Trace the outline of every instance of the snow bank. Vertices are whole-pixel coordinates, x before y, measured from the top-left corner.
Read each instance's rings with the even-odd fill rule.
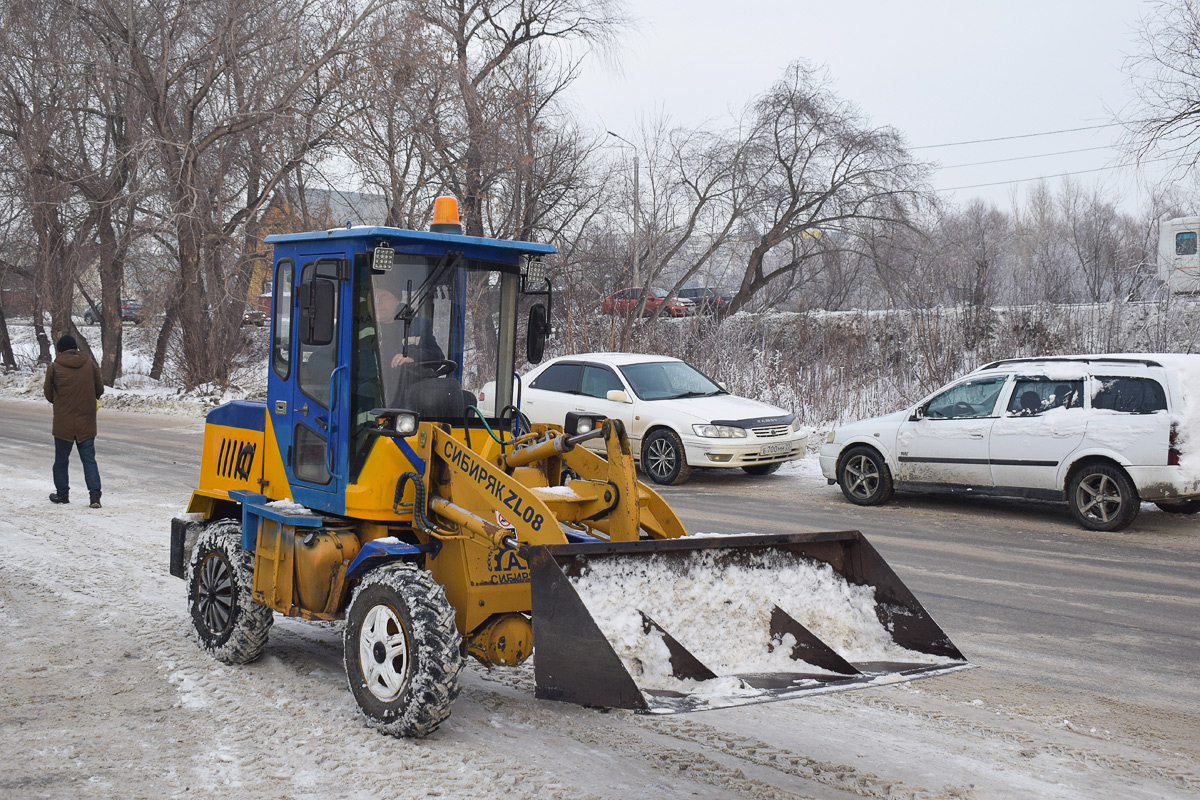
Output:
[[[1173,420],[1177,431],[1176,445],[1181,451],[1180,466],[1186,480],[1200,481],[1200,355],[1164,355],[1156,357],[1172,375],[1180,392],[1180,397],[1176,398],[1176,412]]]

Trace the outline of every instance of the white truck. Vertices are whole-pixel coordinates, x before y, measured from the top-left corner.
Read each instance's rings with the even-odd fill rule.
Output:
[[[1200,234],[1200,216],[1188,216],[1168,220],[1160,222],[1158,265],[1159,277],[1166,285],[1171,293],[1200,293],[1200,251],[1198,251],[1198,234]]]

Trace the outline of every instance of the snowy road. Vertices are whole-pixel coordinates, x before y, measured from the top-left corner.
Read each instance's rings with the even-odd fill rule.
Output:
[[[430,739],[414,742],[386,738],[363,726],[341,673],[339,628],[277,618],[264,658],[249,667],[230,668],[209,660],[188,637],[182,583],[166,574],[167,520],[182,508],[198,473],[201,420],[103,410],[98,453],[105,484],[104,509],[49,505],[49,408],[43,404],[0,401],[0,796],[7,798],[167,797],[756,798],[1192,798],[1200,794],[1200,676],[1195,620],[1200,617],[1200,534],[1196,519],[1145,511],[1131,534],[1099,535],[1076,529],[1063,509],[990,501],[967,504],[912,496],[880,509],[851,508],[804,463],[767,480],[705,472],[666,493],[693,531],[862,529],[979,669],[915,684],[682,716],[646,717],[536,701],[530,669],[490,673],[471,663],[451,719]]]

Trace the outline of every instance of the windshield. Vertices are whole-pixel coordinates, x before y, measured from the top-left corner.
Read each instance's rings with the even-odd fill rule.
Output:
[[[457,378],[461,375],[461,331],[452,331],[453,303],[461,273],[449,259],[403,256],[397,258],[391,270],[371,274],[371,291],[368,301],[373,307],[374,332],[373,341],[377,362],[381,369],[382,386],[388,407],[403,408],[401,395],[408,384],[431,375],[421,373],[444,372]]]
[[[707,396],[724,393],[720,386],[691,366],[683,362],[655,362],[627,365],[620,368],[635,393],[643,400],[655,400]]]

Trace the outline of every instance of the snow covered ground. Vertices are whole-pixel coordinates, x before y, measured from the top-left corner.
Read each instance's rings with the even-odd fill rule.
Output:
[[[1169,798],[1198,796],[1197,745],[1181,724],[1178,741],[1145,735],[1163,726],[1123,714],[1125,731],[1096,724],[1106,710],[1011,682],[994,670],[980,669],[920,683],[758,706],[655,718],[534,700],[531,667],[489,672],[472,662],[464,673],[464,690],[446,724],[428,740],[410,741],[387,738],[364,725],[342,676],[340,624],[314,624],[277,617],[265,655],[256,664],[234,668],[211,661],[191,640],[182,582],[167,573],[168,520],[185,506],[203,425],[198,418],[103,410],[105,508],[49,505],[49,436],[26,416],[46,408],[42,405],[8,403],[0,425],[0,688],[0,796],[7,798],[178,797],[289,798],[806,798]],[[778,487],[801,498],[826,488],[811,456],[789,467]],[[136,438],[155,443],[155,458],[122,458],[118,443]]]
[[[105,484],[104,509],[49,505],[51,448],[39,374],[17,373],[0,381],[0,498],[0,797],[6,798],[426,798],[919,798],[923,800],[1014,798],[1194,798],[1200,795],[1200,750],[1193,715],[1053,690],[984,668],[923,682],[764,705],[658,718],[534,700],[532,668],[489,671],[471,661],[451,718],[429,740],[409,741],[385,737],[364,725],[345,683],[341,661],[341,624],[311,624],[277,616],[264,657],[245,667],[221,666],[202,653],[191,638],[182,582],[167,573],[168,520],[183,509],[197,476],[203,410],[224,398],[203,392],[188,396],[135,375],[104,398],[100,465]],[[802,503],[830,492],[813,455],[783,467],[774,486]],[[150,456],[124,457],[122,443],[149,444]]]

